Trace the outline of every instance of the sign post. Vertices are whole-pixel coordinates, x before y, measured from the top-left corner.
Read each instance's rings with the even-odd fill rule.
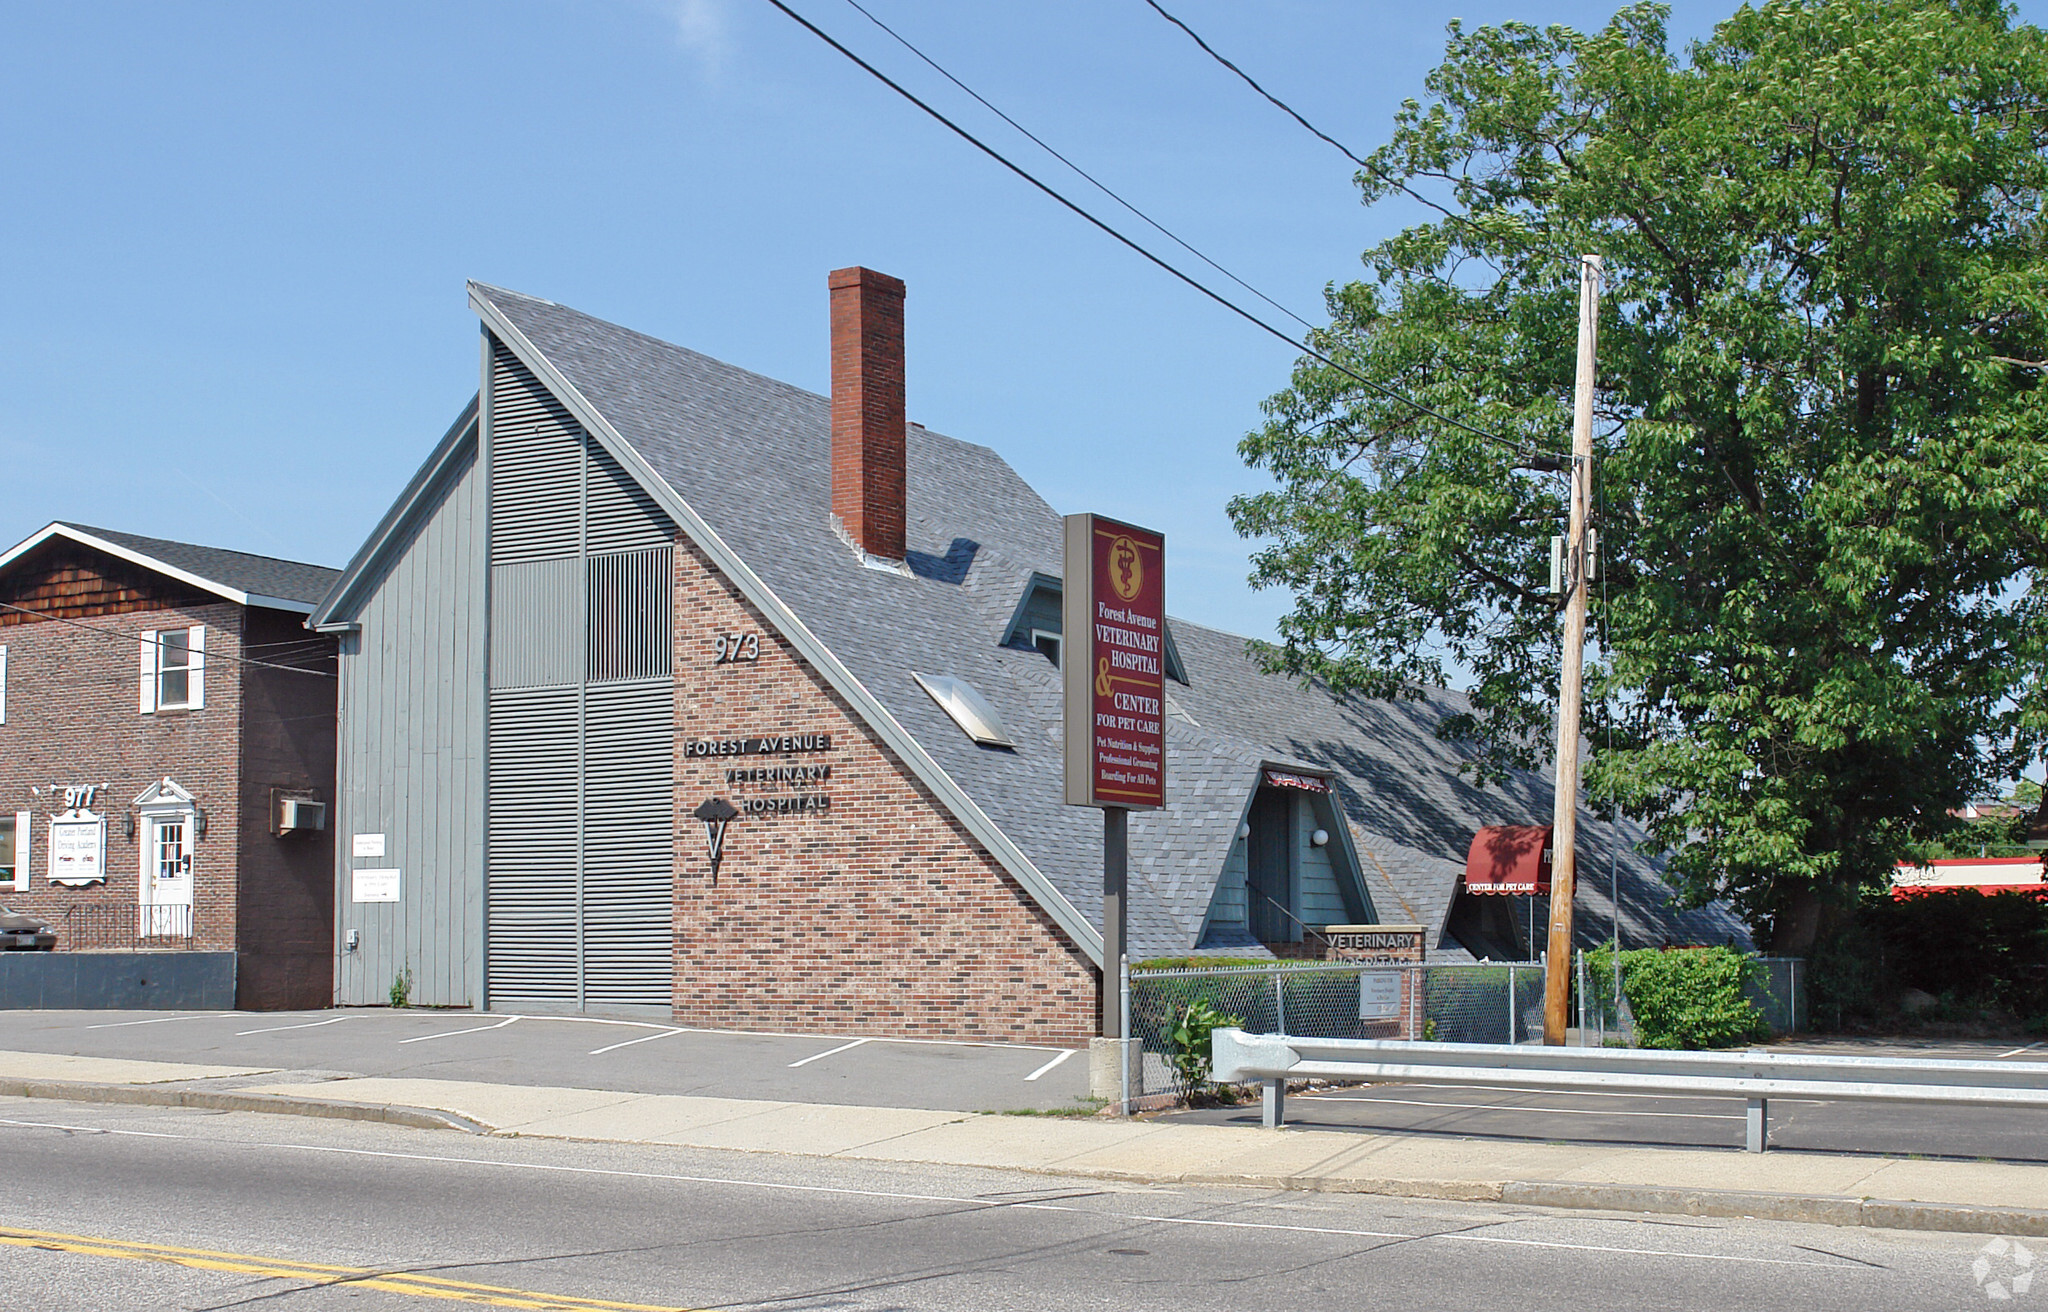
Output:
[[[1113,985],[1125,954],[1127,918],[1128,812],[1163,807],[1165,767],[1164,710],[1164,551],[1162,534],[1088,513],[1065,517],[1062,660],[1064,703],[1065,803],[1100,808],[1104,814],[1102,1037],[1123,1039],[1121,1005]]]

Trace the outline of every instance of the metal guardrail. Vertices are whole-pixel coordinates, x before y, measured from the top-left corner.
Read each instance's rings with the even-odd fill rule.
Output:
[[[1284,1122],[1285,1081],[1311,1078],[1499,1086],[1540,1091],[1634,1092],[1745,1098],[1747,1149],[1759,1153],[1767,1147],[1769,1099],[1790,1098],[2048,1109],[2048,1063],[1852,1057],[1756,1051],[1698,1052],[1302,1038],[1221,1028],[1213,1034],[1213,1079],[1225,1083],[1260,1082],[1264,1087],[1264,1124],[1276,1129]]]

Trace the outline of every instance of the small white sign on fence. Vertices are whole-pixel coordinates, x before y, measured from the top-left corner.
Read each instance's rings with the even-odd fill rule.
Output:
[[[397,869],[357,869],[352,872],[352,900],[357,903],[400,902],[401,871]]]
[[[1359,972],[1359,1019],[1364,1020],[1396,1020],[1400,1015],[1402,972],[1398,970],[1374,970]]]

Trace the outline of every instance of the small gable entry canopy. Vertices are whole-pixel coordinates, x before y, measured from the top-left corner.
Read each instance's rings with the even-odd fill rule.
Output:
[[[1468,852],[1463,888],[1466,893],[1532,896],[1550,893],[1552,861],[1551,848],[1552,827],[1523,825],[1483,827],[1475,836]]]

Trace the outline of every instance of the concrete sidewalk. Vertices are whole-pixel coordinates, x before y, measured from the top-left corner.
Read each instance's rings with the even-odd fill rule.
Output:
[[[483,1133],[992,1168],[1124,1181],[1248,1186],[1706,1216],[1745,1216],[1844,1225],[2048,1236],[2048,1165],[1921,1160],[1778,1151],[1769,1153],[1487,1141],[1117,1120],[1026,1117],[389,1077],[307,1079],[306,1073],[0,1051],[0,1096],[161,1104],[349,1118]]]

